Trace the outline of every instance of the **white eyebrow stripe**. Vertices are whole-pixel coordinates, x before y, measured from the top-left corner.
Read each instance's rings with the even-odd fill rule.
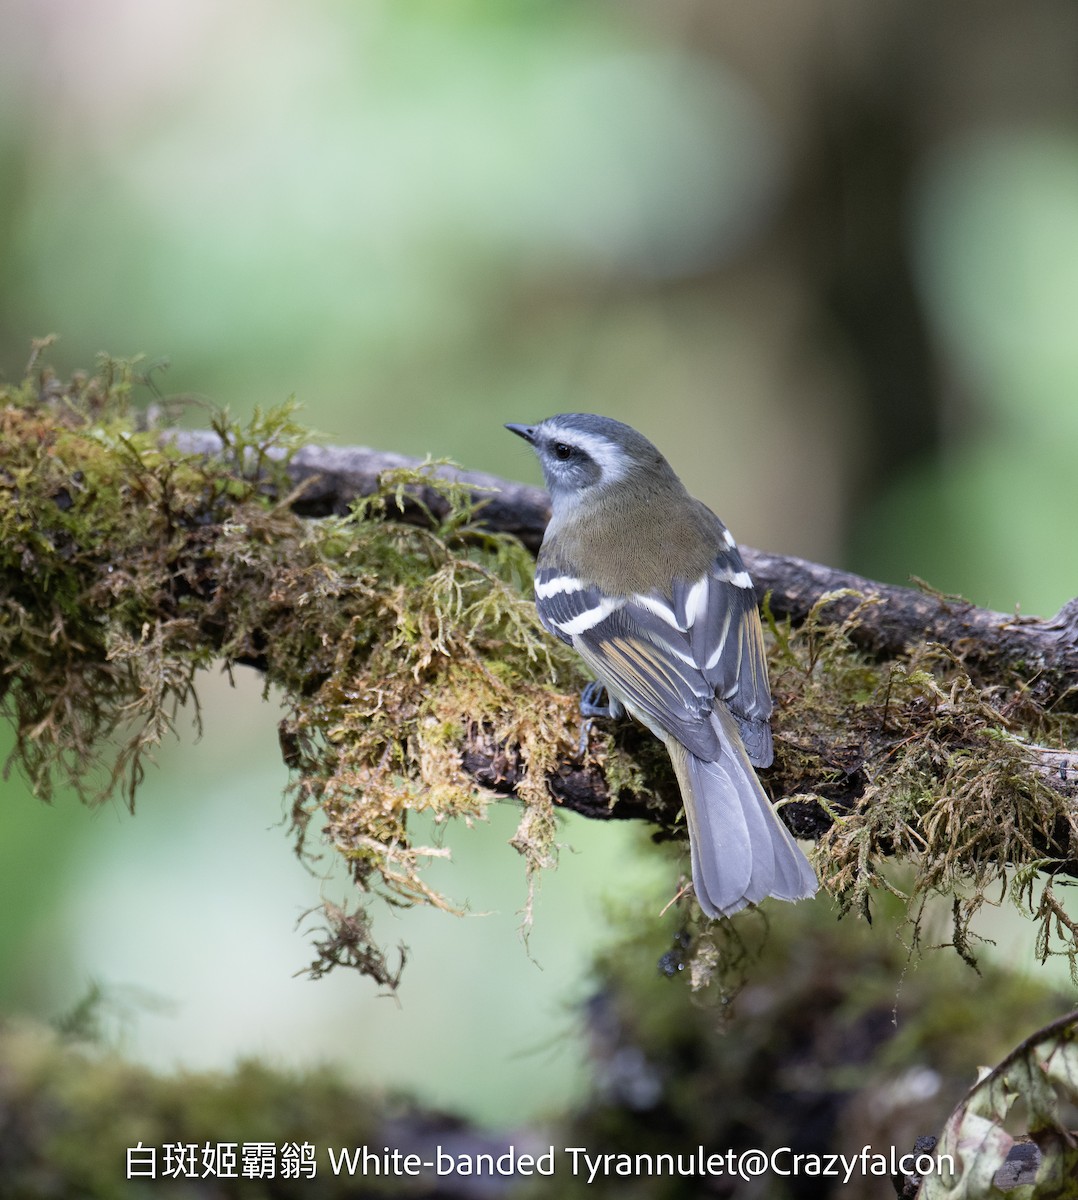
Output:
[[[568,444],[578,447],[599,466],[601,474],[600,484],[604,486],[620,479],[627,473],[629,466],[629,456],[617,445],[604,436],[569,427],[562,431],[562,427],[555,423],[545,425],[544,432],[556,440],[563,440]]]
[[[536,580],[534,586],[535,593],[538,598],[546,599],[558,594],[569,594],[584,590],[586,586],[581,580],[567,576],[556,576],[544,581]]]
[[[557,628],[570,637],[574,637],[589,630],[604,620],[613,612],[622,607],[625,602],[622,598],[616,598],[604,597],[596,607],[584,611],[567,622],[557,623]]]
[[[664,601],[652,596],[637,594],[632,597],[633,604],[652,614],[679,632],[685,632],[687,626],[681,623],[673,609]]]
[[[753,588],[753,583],[751,578],[747,571],[743,570],[737,571],[732,571],[729,567],[724,567],[714,572],[714,577],[722,582],[727,582],[735,586],[746,589]]]

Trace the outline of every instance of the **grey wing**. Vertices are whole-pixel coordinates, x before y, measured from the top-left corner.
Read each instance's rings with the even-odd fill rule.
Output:
[[[575,648],[596,676],[655,733],[671,735],[702,759],[713,760],[719,752],[719,740],[710,717],[716,698],[725,703],[734,716],[751,762],[766,767],[773,760],[769,720],[772,709],[761,626],[753,584],[729,535],[709,571],[694,582],[675,581],[672,598],[656,593],[613,598],[553,568],[540,569],[536,577],[536,604],[542,622],[557,636]]]
[[[688,630],[693,655],[717,697],[726,703],[736,720],[749,758],[755,766],[769,766],[773,758],[770,719],[773,707],[768,680],[765,648],[755,590],[736,546],[725,532],[726,544],[716,557],[708,574],[691,585],[678,581],[674,589],[674,610],[689,619]]]
[[[672,736],[701,758],[714,758],[719,752],[719,741],[710,719],[715,693],[697,664],[693,661],[685,632],[676,630],[652,609],[668,610],[667,602],[653,602],[649,597],[608,597],[595,588],[557,574],[540,572],[536,578],[537,611],[545,627],[575,648],[595,676],[646,725],[660,737]]]

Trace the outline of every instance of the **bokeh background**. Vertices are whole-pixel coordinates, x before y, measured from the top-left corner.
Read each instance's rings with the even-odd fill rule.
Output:
[[[647,432],[742,541],[903,582],[913,576],[999,609],[1050,615],[1078,591],[1078,9],[1067,0],[941,6],[924,0],[752,0],[363,0],[229,0],[6,0],[0,11],[0,373],[18,379],[35,336],[60,335],[48,358],[62,371],[93,365],[95,354],[142,355],[157,388],[245,412],[296,396],[327,441],[450,457],[470,467],[538,482],[532,456],[500,426],[573,409],[611,414]],[[512,805],[495,806],[490,822],[456,833],[435,881],[471,910],[460,921],[426,911],[381,917],[379,936],[412,952],[397,1001],[357,978],[294,978],[309,959],[307,908],[343,894],[339,881],[308,874],[289,854],[273,704],[244,673],[204,680],[205,735],[163,749],[136,811],[39,805],[10,777],[0,784],[0,1011],[58,1018],[97,984],[107,995],[108,1034],[129,1054],[160,1066],[227,1066],[251,1054],[285,1066],[330,1059],[357,1082],[410,1088],[426,1101],[502,1127],[558,1108],[586,1087],[574,1010],[587,992],[587,965],[617,913],[657,910],[670,895],[675,870],[638,829],[565,821],[560,867],[543,881],[528,942],[518,932],[526,881],[505,844],[516,824]],[[1029,927],[1011,921],[996,928],[998,958],[1032,971]]]

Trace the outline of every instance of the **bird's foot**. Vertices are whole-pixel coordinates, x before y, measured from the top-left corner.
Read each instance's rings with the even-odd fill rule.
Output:
[[[586,718],[593,718],[597,717],[617,719],[623,716],[625,711],[623,705],[608,693],[604,685],[598,681],[592,681],[583,690],[581,694],[580,707],[581,714]],[[605,693],[607,702],[603,704],[598,703]]]

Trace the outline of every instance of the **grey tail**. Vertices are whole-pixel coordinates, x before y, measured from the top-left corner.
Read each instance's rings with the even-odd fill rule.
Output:
[[[747,905],[771,896],[791,902],[815,895],[818,885],[813,869],[764,793],[739,737],[733,718],[719,705],[714,718],[719,726],[721,749],[717,761],[699,759],[674,739],[666,743],[681,788],[690,836],[692,875],[696,896],[702,910],[710,917],[729,916]]]

